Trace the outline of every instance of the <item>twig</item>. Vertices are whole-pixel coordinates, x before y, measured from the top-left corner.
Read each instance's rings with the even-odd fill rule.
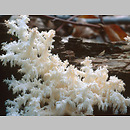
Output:
[[[99,15],[100,21],[102,24],[105,24],[103,20],[103,19],[102,15]]]
[[[62,25],[56,29],[56,33],[57,32],[63,27],[65,23],[62,23]],[[70,21],[70,20],[74,19],[74,18],[79,16],[80,15],[75,15],[67,19],[68,20]]]
[[[42,16],[47,18],[50,19],[57,21],[61,21],[62,22],[71,24],[79,26],[86,26],[99,29],[102,28],[98,25],[90,24],[85,23],[87,24],[83,23],[85,24],[81,23],[79,23],[67,20],[65,20],[51,16],[47,15],[42,15]]]
[[[130,62],[126,64],[123,68],[123,69],[130,65]]]
[[[104,42],[108,42],[105,37],[105,31],[101,24],[102,24],[104,25],[104,23],[102,15],[99,15],[99,18],[101,22],[100,26],[101,25],[101,28],[100,33],[102,38]]]

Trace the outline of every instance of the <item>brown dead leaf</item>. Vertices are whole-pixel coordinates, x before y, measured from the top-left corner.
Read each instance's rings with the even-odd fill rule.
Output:
[[[125,41],[124,38],[124,37],[128,36],[127,35],[119,26],[115,24],[111,24],[110,27],[117,33],[121,40]]]
[[[124,37],[128,36],[127,35],[119,26],[115,24],[110,24],[112,25],[102,25],[102,26],[104,29],[107,35],[111,42],[112,41],[125,41],[124,38]]]

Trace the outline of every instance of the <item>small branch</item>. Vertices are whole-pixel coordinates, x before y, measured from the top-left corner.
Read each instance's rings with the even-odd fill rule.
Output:
[[[105,24],[103,20],[103,19],[102,15],[99,15],[100,20],[102,24]]]
[[[102,25],[101,25],[101,28],[100,33],[102,38],[104,42],[108,42],[105,37],[105,33],[106,35],[104,28],[102,26],[103,24],[104,26],[104,23],[102,15],[99,15],[99,18]]]
[[[43,15],[41,16],[45,17],[49,19],[52,19],[54,21],[59,21],[63,22],[67,24],[71,24],[79,26],[86,26],[99,29],[101,28],[99,25],[89,24],[86,23],[86,24],[74,22],[73,21],[65,20],[55,17],[47,15]]]
[[[71,17],[66,20],[70,21],[76,17],[80,16],[79,15],[75,15]],[[57,32],[63,27],[65,23],[64,22],[61,26],[56,29],[56,33]]]
[[[130,65],[130,62],[126,64],[123,68],[124,69],[128,66]]]

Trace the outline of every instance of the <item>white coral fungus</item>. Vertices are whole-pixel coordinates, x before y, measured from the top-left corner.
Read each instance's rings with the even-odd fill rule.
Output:
[[[51,48],[53,48],[52,42],[54,41],[53,38],[55,34],[55,31],[51,30],[48,32],[39,32],[36,28],[30,29],[27,25],[29,18],[26,16],[20,16],[17,20],[11,21],[6,21],[6,24],[9,29],[8,33],[15,35],[20,39],[9,43],[3,43],[2,49],[7,53],[0,56],[0,58],[4,65],[8,62],[10,62],[10,65],[13,66],[17,65],[21,67],[18,72],[22,72],[23,76],[20,80],[16,80],[13,75],[11,80],[8,79],[4,81],[9,85],[9,89],[12,89],[14,94],[17,93],[18,96],[12,101],[8,99],[6,102],[7,108],[7,116],[30,116],[47,116],[70,115],[74,116],[83,115],[93,115],[95,104],[101,110],[106,111],[108,107],[112,107],[115,114],[119,113],[127,113],[127,108],[130,104],[130,99],[123,96],[121,92],[125,90],[123,81],[112,75],[108,81],[108,72],[107,67],[99,68],[95,71],[93,70],[90,58],[88,56],[81,64],[83,65],[80,71],[72,65],[69,65],[68,60],[62,62],[58,56],[51,53]]]

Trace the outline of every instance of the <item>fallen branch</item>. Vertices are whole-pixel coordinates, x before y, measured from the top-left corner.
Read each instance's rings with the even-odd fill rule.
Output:
[[[68,20],[70,21],[76,17],[80,15],[75,15],[67,19]],[[56,33],[57,32],[63,27],[65,23],[64,22],[61,26],[56,29]]]
[[[60,21],[64,23],[71,24],[79,26],[86,26],[99,29],[102,27],[100,25],[88,24],[86,22],[86,24],[74,22],[72,21],[62,19],[55,17],[47,15],[42,15],[39,17],[44,17],[50,19],[52,19],[54,21]]]
[[[126,16],[124,17],[104,17],[102,18],[105,25],[106,24],[130,24],[130,16]],[[95,18],[93,19],[86,19],[86,23],[92,24],[96,24],[101,23],[100,19],[96,18],[98,19]],[[66,20],[67,19],[71,17],[71,15],[57,15],[54,17]],[[77,20],[77,18],[74,18],[73,21],[76,22]],[[51,15],[51,17],[53,16],[55,15]]]

